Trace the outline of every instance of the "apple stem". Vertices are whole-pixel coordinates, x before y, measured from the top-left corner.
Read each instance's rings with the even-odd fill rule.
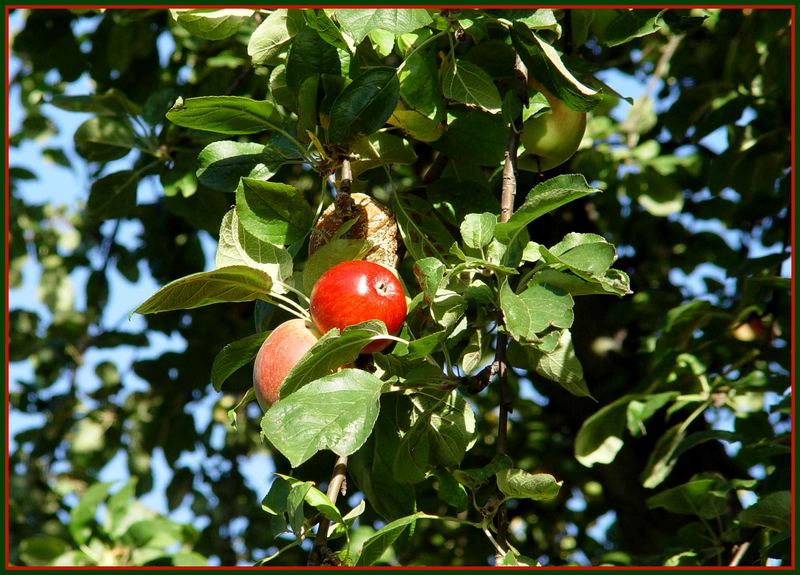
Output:
[[[297,303],[289,298],[278,294],[272,293],[269,297],[278,300],[269,302],[301,319],[307,320],[310,319],[309,312]]]
[[[313,547],[309,555],[308,565],[321,565],[325,559],[333,555],[327,545],[328,530],[330,525],[330,520],[323,516],[321,516],[318,526],[318,530],[314,540]],[[339,456],[334,466],[326,494],[331,503],[335,506],[340,492],[343,496],[346,491],[347,456]]]

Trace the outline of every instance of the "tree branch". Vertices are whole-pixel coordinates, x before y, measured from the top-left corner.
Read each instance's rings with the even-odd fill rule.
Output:
[[[338,560],[327,546],[327,539],[330,520],[322,516],[318,524],[318,530],[315,538],[313,547],[309,555],[308,565],[339,564]],[[346,482],[347,460],[347,456],[339,456],[334,466],[331,479],[329,483],[326,495],[333,505],[336,505],[339,494],[345,495],[346,491]]]
[[[355,205],[354,201],[350,194],[352,183],[352,172],[350,160],[345,158],[342,162],[340,183],[339,184],[334,202],[336,211],[342,215],[342,222],[351,219]]]
[[[498,421],[497,454],[507,453],[507,434],[508,418],[512,405],[507,378],[506,352],[508,343],[506,330],[501,330],[497,337],[495,360],[500,399]],[[522,119],[521,114],[510,127],[509,132],[508,146],[504,156],[504,164],[502,182],[501,206],[499,222],[507,222],[513,213],[516,190],[516,164],[520,135],[522,128]],[[497,541],[500,550],[508,551],[507,537],[508,529],[507,507],[502,503],[496,515]],[[527,70],[518,55],[515,64],[516,77],[515,88],[524,105],[527,101]],[[504,319],[500,310],[498,324],[503,325]],[[498,553],[496,563],[503,557]]]

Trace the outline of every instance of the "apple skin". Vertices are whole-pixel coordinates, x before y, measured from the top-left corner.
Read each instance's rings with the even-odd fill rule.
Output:
[[[528,84],[535,88],[545,96],[551,108],[550,112],[525,121],[520,139],[527,153],[517,160],[517,168],[537,172],[548,170],[561,165],[575,154],[585,133],[587,119],[586,113],[573,110],[550,92],[536,80],[531,79]]]
[[[253,373],[253,382],[256,399],[264,412],[279,399],[279,390],[289,372],[307,351],[316,343],[320,336],[319,332],[308,321],[301,319],[291,319],[277,326],[269,335],[261,346],[256,356]]]
[[[313,321],[319,331],[323,334],[333,328],[343,329],[351,325],[370,320],[382,320],[386,326],[388,333],[394,335],[399,331],[405,319],[407,308],[405,297],[401,284],[392,271],[382,265],[365,260],[353,260],[340,263],[332,267],[323,274],[315,284],[310,295],[310,313]],[[391,344],[391,340],[378,340],[370,343],[361,350],[362,355],[383,350]]]

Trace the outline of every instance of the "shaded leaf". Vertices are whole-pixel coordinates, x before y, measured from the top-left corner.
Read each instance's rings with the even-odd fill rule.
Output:
[[[251,335],[226,345],[223,348],[215,357],[211,369],[211,381],[216,391],[220,391],[222,385],[227,378],[239,369],[252,361],[266,338],[267,334],[262,332]]]
[[[500,111],[502,102],[500,94],[491,77],[480,67],[466,60],[454,60],[449,63],[442,78],[442,92],[445,97],[463,104],[480,108],[491,113],[496,113]]]
[[[330,122],[328,130],[328,141],[335,143],[348,143],[361,134],[371,134],[384,125],[394,110],[399,98],[399,83],[394,68],[376,67],[367,70],[359,76],[341,92],[332,105],[330,112]]]
[[[378,561],[383,554],[400,536],[407,528],[415,523],[418,518],[425,516],[421,511],[412,515],[395,520],[389,523],[380,529],[365,542],[356,565],[360,566],[371,565]]]

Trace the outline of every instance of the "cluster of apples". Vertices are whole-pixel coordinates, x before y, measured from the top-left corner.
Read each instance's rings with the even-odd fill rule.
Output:
[[[255,394],[259,405],[265,410],[279,399],[279,390],[289,372],[322,335],[334,328],[341,330],[349,326],[370,320],[382,320],[389,334],[396,335],[405,320],[407,309],[405,297],[401,283],[388,267],[366,260],[354,260],[340,263],[327,270],[318,280],[312,289],[310,297],[310,310],[311,322],[301,319],[291,319],[281,324],[272,331],[260,348],[255,360],[253,378]],[[383,350],[392,343],[390,339],[372,341],[360,351],[363,355]]]

